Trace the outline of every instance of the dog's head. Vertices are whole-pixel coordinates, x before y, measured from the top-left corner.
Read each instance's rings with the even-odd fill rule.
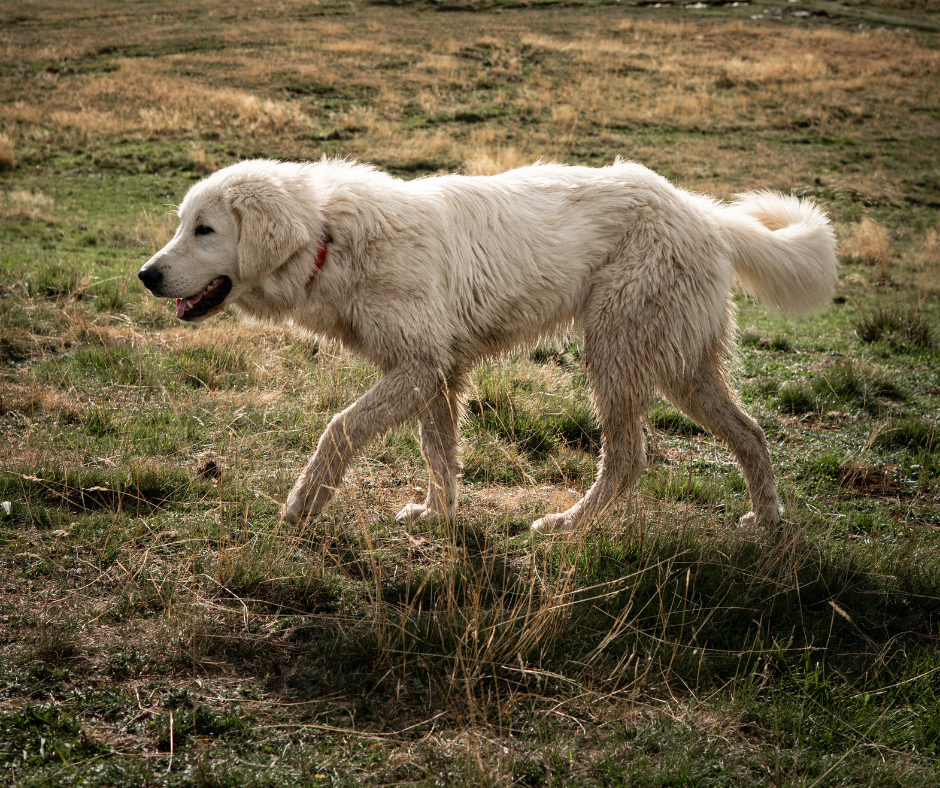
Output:
[[[309,192],[309,185],[300,165],[255,160],[240,163],[216,172],[191,188],[179,208],[180,224],[172,240],[142,267],[138,276],[151,293],[159,297],[176,298],[178,319],[190,322],[205,319],[237,300],[245,289],[271,275],[295,255],[320,237],[321,222]]]

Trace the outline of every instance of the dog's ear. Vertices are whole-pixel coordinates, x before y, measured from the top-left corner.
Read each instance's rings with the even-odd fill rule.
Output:
[[[296,197],[290,194],[282,185],[263,180],[243,182],[233,186],[228,193],[229,205],[239,225],[238,260],[240,279],[247,281],[258,281],[284,263],[292,255],[310,241],[310,232],[300,215],[301,208]]]

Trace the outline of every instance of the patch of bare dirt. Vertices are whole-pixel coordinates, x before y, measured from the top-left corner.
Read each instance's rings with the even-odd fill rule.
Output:
[[[902,485],[890,477],[884,470],[870,466],[849,466],[839,466],[839,473],[838,486],[843,489],[849,488],[863,494],[879,496],[896,496],[902,493],[904,489]]]

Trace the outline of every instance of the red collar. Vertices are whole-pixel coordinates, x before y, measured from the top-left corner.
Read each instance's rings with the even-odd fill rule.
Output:
[[[316,276],[324,264],[327,253],[327,247],[333,240],[329,233],[324,232],[319,246],[316,255],[313,268],[308,279],[308,285]]]

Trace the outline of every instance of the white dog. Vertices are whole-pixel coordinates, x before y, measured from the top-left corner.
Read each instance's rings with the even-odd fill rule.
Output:
[[[323,510],[342,481],[352,456],[376,437],[407,420],[418,418],[430,479],[425,503],[405,506],[398,520],[454,517],[459,472],[458,435],[467,375],[477,362],[571,325],[583,333],[583,358],[602,428],[602,453],[598,478],[583,499],[565,512],[545,515],[531,526],[536,530],[569,529],[597,518],[636,481],[646,464],[643,422],[655,390],[727,444],[744,471],[753,504],[747,521],[779,522],[780,511],[766,438],[756,422],[743,412],[728,383],[723,363],[731,355],[735,326],[729,292],[733,281],[772,307],[794,317],[828,305],[837,281],[836,241],[826,215],[809,201],[765,192],[743,195],[730,204],[682,191],[643,166],[619,160],[604,169],[537,164],[489,177],[439,176],[405,182],[364,165],[332,160],[306,165],[254,159],[224,168],[192,187],[179,209],[181,223],[173,239],[144,265],[138,276],[154,295],[177,299],[177,316],[186,322],[204,319],[231,303],[254,318],[292,323],[342,343],[385,371],[384,377],[357,402],[333,418],[282,509],[281,518],[292,523]]]

